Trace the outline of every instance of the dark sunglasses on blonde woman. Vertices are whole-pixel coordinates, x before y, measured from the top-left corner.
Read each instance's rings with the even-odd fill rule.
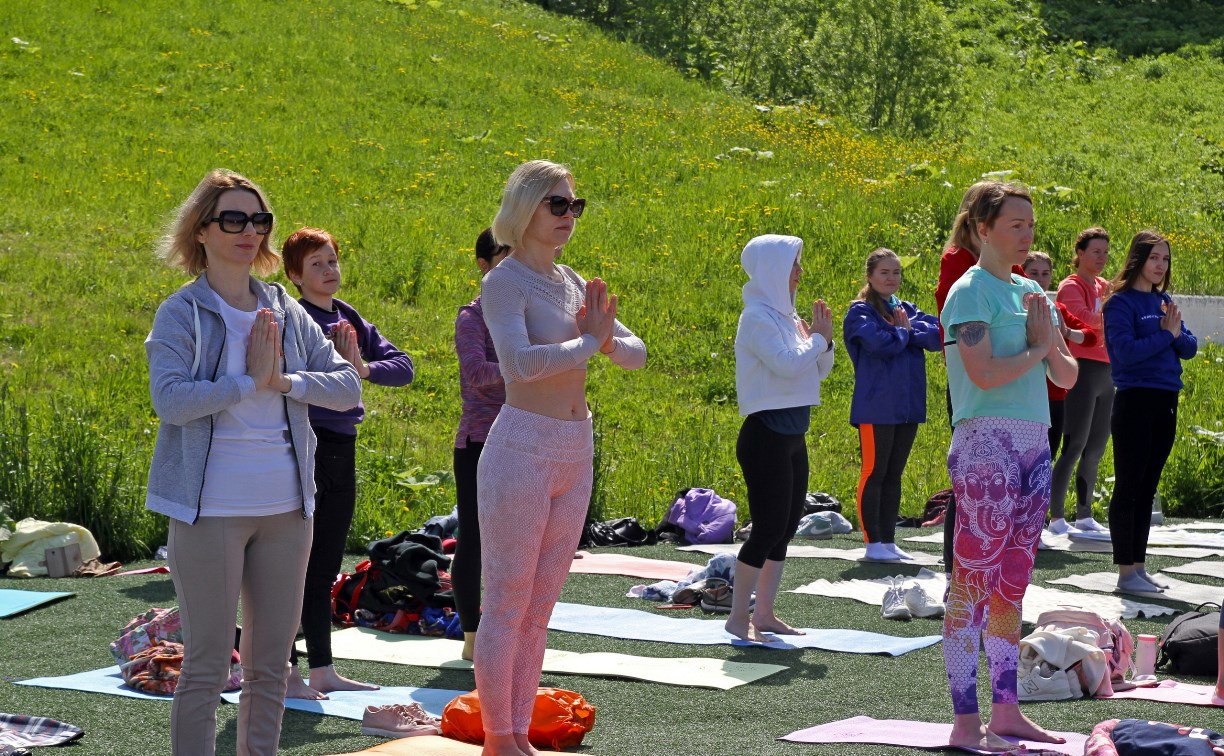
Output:
[[[273,214],[269,212],[259,212],[249,215],[240,211],[229,210],[220,212],[216,217],[209,219],[209,223],[218,223],[220,228],[224,233],[237,234],[244,231],[249,221],[257,234],[266,235],[270,233],[273,225]]]
[[[585,208],[586,200],[583,198],[575,198],[572,201],[565,197],[557,195],[553,195],[545,198],[541,201],[548,203],[550,212],[555,216],[560,217],[564,216],[567,210],[573,213],[573,217],[577,218],[581,216]]]

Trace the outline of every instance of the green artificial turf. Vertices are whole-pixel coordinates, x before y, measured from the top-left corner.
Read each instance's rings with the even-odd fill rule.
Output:
[[[672,756],[718,756],[734,754],[796,754],[860,756],[917,752],[871,745],[803,745],[774,740],[797,729],[859,715],[930,721],[950,721],[951,713],[940,644],[895,658],[838,653],[650,643],[555,632],[550,634],[549,647],[579,652],[608,651],[648,656],[702,656],[788,665],[789,670],[727,692],[603,678],[545,675],[540,683],[578,691],[597,707],[597,721],[581,752],[606,756],[665,754]],[[0,579],[0,587],[36,590],[75,590],[77,596],[0,622],[0,710],[54,717],[84,727],[86,736],[66,754],[169,754],[169,703],[12,685],[12,680],[72,673],[112,664],[107,645],[125,621],[149,606],[174,605],[174,591],[168,575],[75,579]],[[1088,733],[1095,723],[1113,717],[1138,717],[1224,729],[1224,711],[1146,702],[1089,700],[1025,705],[1026,714],[1048,728]],[[878,609],[855,601],[782,593],[778,611],[795,625],[818,628],[849,628],[906,636],[939,634],[939,620],[890,621],[881,618]],[[287,711],[284,720],[281,752],[301,756],[358,751],[381,740],[361,735],[356,721]],[[472,673],[342,660],[342,673],[381,684],[466,689],[473,687]],[[916,573],[918,568],[817,559],[789,560],[783,590],[821,578],[833,580]],[[564,601],[650,610],[650,603],[623,595],[637,578],[573,574],[565,584]],[[1109,554],[1038,552],[1035,581],[1111,568]],[[233,753],[237,707],[220,704],[218,754]],[[704,563],[706,556],[659,546],[623,550],[633,555]],[[1125,621],[1132,633],[1160,633],[1167,619]],[[857,535],[837,536],[830,544],[850,548],[861,543]],[[1183,560],[1152,557],[1148,568],[1168,566]],[[934,545],[905,544],[905,549],[937,551]],[[984,708],[990,691],[982,690]]]

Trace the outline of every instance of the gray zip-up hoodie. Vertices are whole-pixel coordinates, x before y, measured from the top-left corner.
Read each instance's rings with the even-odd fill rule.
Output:
[[[224,374],[226,359],[225,328],[216,293],[209,287],[206,272],[167,298],[158,309],[145,345],[149,364],[151,400],[160,423],[148,480],[146,508],[191,524],[197,521],[216,415],[255,392],[254,382],[247,376],[230,377]],[[283,368],[293,386],[284,396],[291,443],[297,463],[303,498],[303,517],[313,515],[315,437],[308,420],[309,404],[342,411],[360,402],[361,381],[355,369],[337,353],[318,326],[281,285],[250,278],[250,290],[256,295],[259,307],[272,309],[280,331],[284,356]]]

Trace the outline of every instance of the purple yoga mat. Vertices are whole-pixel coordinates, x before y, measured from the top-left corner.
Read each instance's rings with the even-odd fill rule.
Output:
[[[779,740],[806,743],[864,743],[890,745],[936,750],[950,748],[948,742],[952,724],[933,723],[899,720],[877,720],[865,715],[804,729],[785,736]],[[1084,751],[1084,746],[1087,736],[1075,733],[1059,732],[1068,741],[1063,744],[1038,743],[1030,741],[1015,741],[1028,747],[1030,754],[1045,752],[1080,756]],[[987,753],[975,749],[961,748],[971,753]]]
[[[1165,703],[1186,704],[1204,706],[1220,706],[1212,702],[1214,686],[1210,685],[1182,683],[1172,680],[1166,680],[1153,687],[1141,687],[1126,691],[1115,691],[1112,697],[1116,699],[1132,699],[1147,700]]]

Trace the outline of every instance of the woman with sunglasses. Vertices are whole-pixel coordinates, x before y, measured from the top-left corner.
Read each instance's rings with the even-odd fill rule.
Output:
[[[567,167],[538,159],[520,165],[509,178],[492,229],[496,242],[509,247],[511,253],[485,276],[482,285],[482,306],[506,389],[506,401],[488,433],[478,465],[478,503],[485,599],[473,655],[485,735],[484,756],[528,756],[538,753],[526,739],[544,657],[547,623],[569,570],[587,512],[592,484],[593,443],[591,415],[585,395],[587,361],[601,353],[626,370],[643,367],[647,355],[643,342],[616,320],[617,300],[598,277],[586,282],[569,267],[553,262],[570,238],[586,201],[574,197],[574,179]]]
[[[490,428],[505,401],[506,393],[493,342],[485,323],[480,294],[475,299],[460,308],[455,323],[455,346],[459,361],[462,410],[453,456],[459,532],[451,572],[456,607],[464,637],[463,659],[471,661],[480,618],[481,570],[477,475],[478,463]],[[476,264],[483,277],[503,260],[510,249],[495,242],[491,228],[487,228],[478,236],[475,246]]]
[[[159,307],[146,343],[152,404],[160,422],[148,481],[146,507],[170,517],[168,560],[179,604],[186,653],[171,710],[172,752],[177,756],[215,753],[218,698],[229,677],[239,597],[244,625],[239,648],[243,673],[237,728],[237,754],[274,754],[278,747],[287,681],[286,662],[301,613],[304,580],[313,527],[315,439],[309,424],[308,405],[344,410],[360,401],[360,378],[304,310],[280,285],[253,277],[275,271],[279,261],[269,241],[274,219],[263,191],[243,176],[217,169],[206,176],[180,208],[159,248],[160,257],[196,279],[167,298]]]

